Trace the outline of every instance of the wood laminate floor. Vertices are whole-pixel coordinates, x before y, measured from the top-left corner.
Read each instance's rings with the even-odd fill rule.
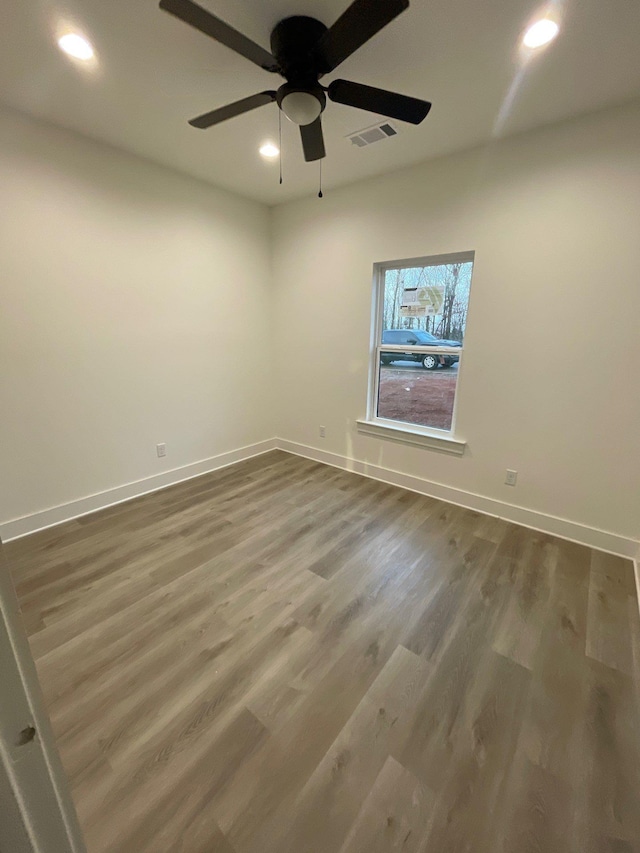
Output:
[[[90,853],[616,853],[640,852],[640,621],[631,562],[294,456],[275,452],[12,543],[7,547],[41,682]]]

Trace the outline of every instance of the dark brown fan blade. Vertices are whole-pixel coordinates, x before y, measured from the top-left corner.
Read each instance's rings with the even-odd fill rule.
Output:
[[[344,80],[334,80],[327,89],[328,96],[332,101],[394,118],[417,125],[422,122],[427,115],[431,107],[431,103],[426,101],[392,92]]]
[[[160,0],[160,8],[172,14],[259,66],[270,72],[280,72],[277,61],[269,52],[258,45],[209,12],[190,0]]]
[[[326,155],[322,128],[321,117],[318,117],[313,123],[300,126],[300,129],[305,161],[310,162],[323,159]]]
[[[323,74],[334,69],[409,6],[409,0],[355,0],[320,39],[314,51]]]
[[[199,116],[189,121],[189,124],[200,129],[205,129],[229,119],[275,101],[276,97],[276,91],[266,91],[254,95]]]

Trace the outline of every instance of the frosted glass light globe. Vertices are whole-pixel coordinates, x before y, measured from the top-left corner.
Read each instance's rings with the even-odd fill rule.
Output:
[[[307,125],[313,123],[320,115],[322,111],[322,105],[318,99],[314,95],[307,92],[292,92],[283,98],[281,104],[282,110],[287,118],[297,125]]]

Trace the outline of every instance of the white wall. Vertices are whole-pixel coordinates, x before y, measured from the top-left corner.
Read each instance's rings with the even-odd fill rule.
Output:
[[[498,143],[488,148],[435,161],[309,199],[281,206],[274,212],[274,273],[276,292],[276,374],[279,378],[279,433],[282,438],[632,538],[640,538],[640,108],[638,104],[586,117]],[[459,379],[458,434],[469,443],[461,459],[356,434],[355,419],[365,416],[367,385],[373,262],[468,250],[476,250],[464,365]],[[516,489],[502,485],[506,467],[520,471]],[[318,439],[318,424],[327,425],[326,440]]]
[[[270,246],[268,209],[108,147],[4,111],[0,115],[0,404],[3,414],[0,441],[0,523],[270,438],[275,433],[270,408],[272,373],[268,318]],[[169,455],[163,460],[156,458],[155,444],[166,441]]]
[[[640,105],[635,104],[513,138],[486,149],[442,159],[269,211],[265,208],[105,146],[7,112],[0,112],[0,403],[3,413],[0,441],[0,524],[194,463],[279,435],[285,439],[473,493],[631,538],[640,538],[639,368],[640,266]],[[458,432],[469,444],[461,459],[358,435],[354,421],[365,414],[373,262],[466,250],[477,252],[464,363],[459,385]],[[502,485],[506,466],[520,471],[516,490]],[[275,340],[277,393],[274,400],[271,349]],[[169,446],[165,461],[155,458],[156,442]],[[327,438],[318,439],[318,424],[327,426]]]

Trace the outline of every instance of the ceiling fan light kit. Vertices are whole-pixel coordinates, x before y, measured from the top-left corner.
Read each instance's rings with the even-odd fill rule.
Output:
[[[277,102],[284,115],[295,124],[302,126],[308,125],[315,121],[321,115],[326,105],[326,97],[322,88],[318,87],[317,90],[301,89],[294,88],[289,84],[285,84],[277,91]]]
[[[431,104],[423,100],[344,80],[335,80],[325,87],[318,82],[357,50],[409,6],[409,0],[355,0],[329,29],[317,19],[305,16],[293,16],[280,21],[271,32],[270,53],[191,0],[160,0],[160,7],[269,72],[281,75],[287,81],[276,90],[267,90],[194,118],[189,123],[196,128],[203,129],[275,101],[284,115],[299,127],[305,160],[309,162],[323,159],[326,155],[321,119],[328,100],[414,124],[420,124],[429,112]]]

